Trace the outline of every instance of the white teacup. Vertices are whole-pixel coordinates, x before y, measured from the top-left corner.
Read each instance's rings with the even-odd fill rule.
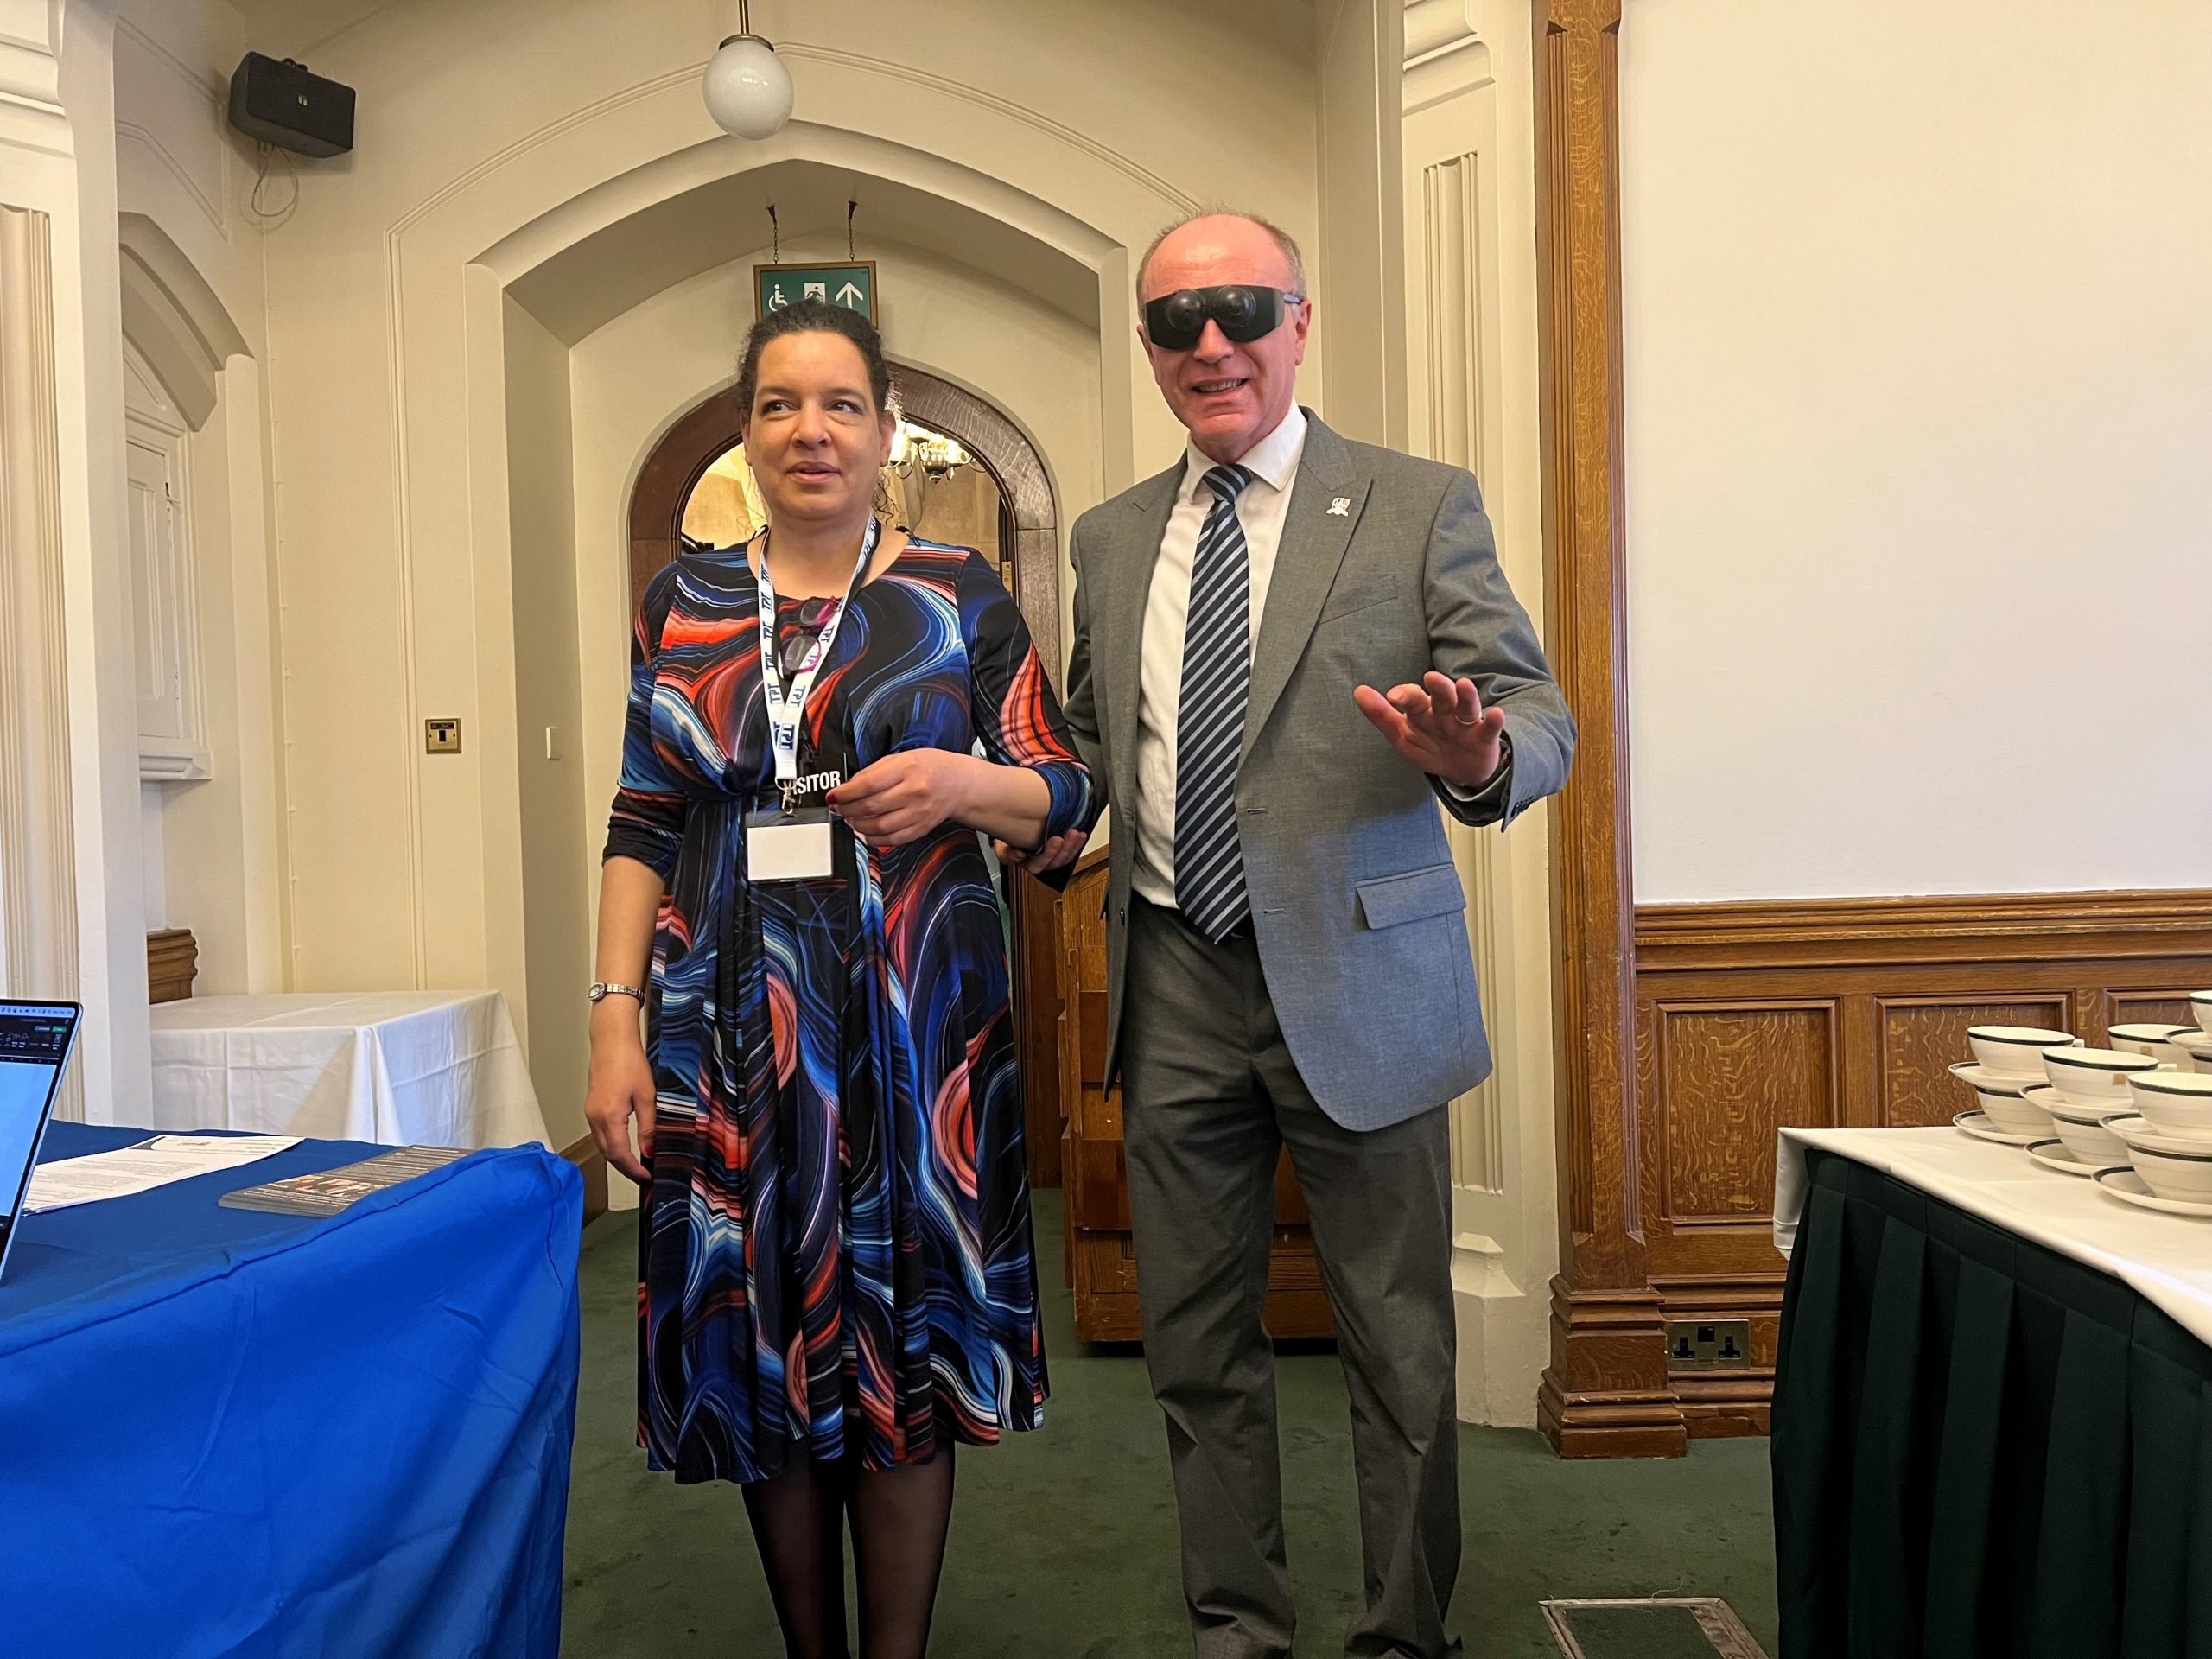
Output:
[[[2128,1147],[2129,1159],[2140,1178],[2156,1196],[2200,1203],[2212,1202],[2212,1141],[2173,1136],[2136,1126],[2132,1120],[2123,1120],[2113,1126]]]
[[[2172,1039],[2173,1046],[2184,1058],[2184,1063],[2190,1069],[2201,1073],[2212,1073],[2212,1034],[2199,1033],[2189,1028],[2180,1028]]]
[[[2157,1024],[2123,1024],[2108,1027],[2109,1046],[2117,1050],[2145,1055],[2163,1063],[2185,1068],[2189,1062],[2187,1053],[2173,1040],[2177,1036],[2196,1034],[2195,1027],[2172,1027]]]
[[[2198,990],[2188,994],[2192,1013],[2199,1027],[2208,1034],[2212,1034],[2212,990]]]
[[[2212,1143],[2212,1074],[2160,1071],[2137,1074],[2127,1079],[2135,1110],[2142,1116],[2150,1131],[2158,1135]]]
[[[2126,1143],[2106,1125],[2105,1119],[2116,1116],[2107,1105],[2082,1104],[2064,1100],[2050,1084],[2032,1085],[2022,1091],[2022,1102],[2044,1109],[2051,1122],[2053,1133],[2078,1159],[2103,1166],[2127,1161]]]
[[[2023,1097],[2029,1089],[2049,1089],[2025,1076],[1996,1072],[1980,1065],[1962,1062],[1953,1065],[1948,1070],[1974,1090],[1977,1104],[1993,1127],[2008,1134],[2047,1137],[2054,1133],[2050,1113],[2041,1105]]]
[[[2077,1046],[2044,1051],[2043,1062],[2050,1081],[2066,1095],[2075,1099],[2126,1101],[2129,1076],[2157,1071],[2160,1062],[2149,1056],[2116,1050]]]
[[[1976,1062],[1991,1071],[2034,1077],[2043,1074],[2042,1054],[2053,1046],[2078,1046],[2081,1039],[2070,1033],[2045,1028],[2003,1026],[1980,1026],[1969,1028],[1968,1039]]]

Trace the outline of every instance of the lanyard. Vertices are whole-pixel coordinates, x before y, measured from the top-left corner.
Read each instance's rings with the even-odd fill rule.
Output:
[[[788,811],[798,775],[798,738],[805,704],[821,669],[830,654],[839,624],[878,544],[881,523],[871,516],[852,577],[843,595],[834,604],[803,661],[787,685],[779,683],[775,639],[776,598],[768,567],[768,542],[764,533],[758,582],[762,686],[776,775]]]

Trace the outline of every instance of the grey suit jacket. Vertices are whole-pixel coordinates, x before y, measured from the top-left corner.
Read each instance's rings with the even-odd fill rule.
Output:
[[[1436,805],[1470,823],[1507,822],[1566,782],[1575,731],[1526,614],[1504,581],[1475,480],[1465,471],[1344,439],[1309,414],[1309,429],[1255,647],[1246,727],[1235,793],[1253,923],[1268,985],[1289,1049],[1319,1105],[1347,1128],[1377,1128],[1441,1103],[1479,1083],[1491,1069],[1459,880]],[[1094,781],[1122,819],[1112,836],[1109,891],[1109,1077],[1117,1075],[1123,1025],[1147,1015],[1123,1003],[1142,627],[1154,563],[1185,467],[1177,465],[1084,514],[1073,529],[1074,632],[1065,712]],[[1353,686],[1416,681],[1430,667],[1474,679],[1486,704],[1505,710],[1511,775],[1470,807],[1453,801],[1402,760],[1353,703]]]

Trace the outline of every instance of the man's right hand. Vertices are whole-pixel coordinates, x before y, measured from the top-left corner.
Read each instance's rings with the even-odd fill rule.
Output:
[[[1089,838],[1087,830],[1074,830],[1049,838],[1040,848],[1033,850],[1016,849],[1003,841],[993,840],[994,850],[1002,863],[1040,874],[1057,869],[1074,861],[1081,853]]]

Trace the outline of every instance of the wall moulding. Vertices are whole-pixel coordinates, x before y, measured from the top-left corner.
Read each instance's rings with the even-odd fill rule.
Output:
[[[15,995],[74,1000],[79,989],[78,926],[64,597],[64,565],[50,220],[42,213],[0,206],[0,984]],[[82,1067],[71,1068],[59,1109],[66,1117],[84,1116]]]
[[[2139,957],[2192,949],[2212,934],[2212,890],[2114,890],[2089,892],[1859,898],[1637,906],[1636,915],[1637,959],[1640,968],[1804,966],[1808,951],[1835,965],[1858,961],[1945,963],[1964,960],[1969,944],[1978,959],[2047,958],[2054,940],[2074,941],[2104,954]]]

